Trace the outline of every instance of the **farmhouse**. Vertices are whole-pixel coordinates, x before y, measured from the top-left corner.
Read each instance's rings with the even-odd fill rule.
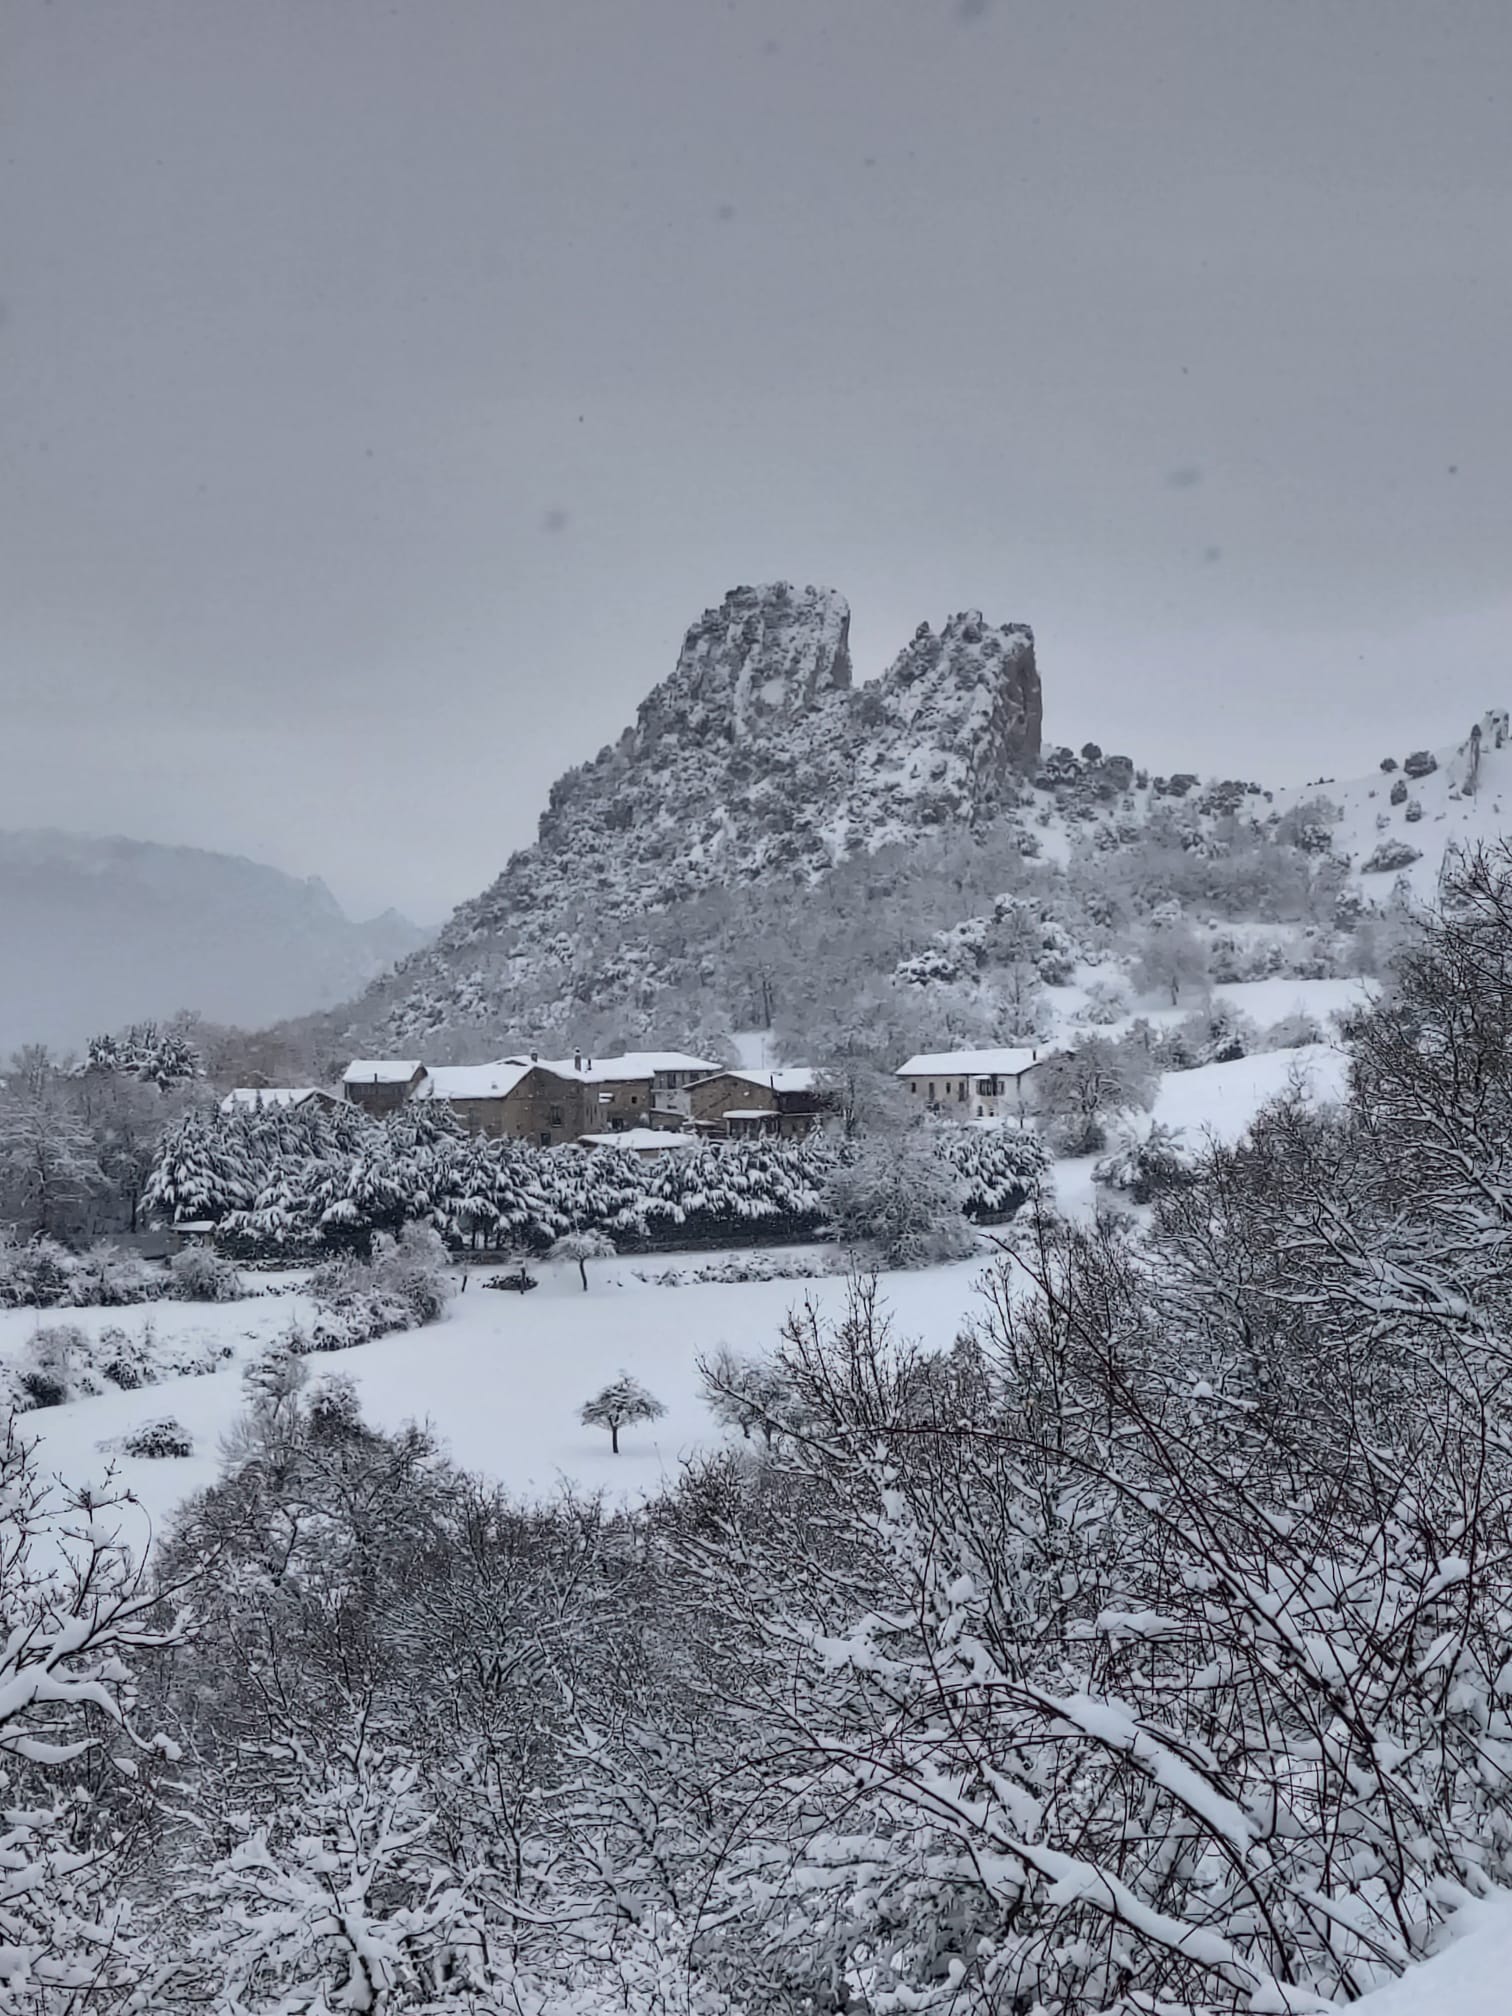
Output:
[[[961,1120],[1012,1117],[1022,1121],[1026,1111],[1026,1092],[1032,1073],[1052,1052],[1045,1048],[1016,1047],[975,1049],[941,1053],[922,1053],[909,1058],[895,1075],[932,1113]]]
[[[767,1135],[791,1138],[804,1136],[821,1123],[832,1102],[817,1089],[816,1074],[810,1067],[790,1067],[770,1071],[725,1070],[694,1082],[688,1089],[691,1119],[697,1128],[738,1138]]]
[[[425,1075],[425,1068],[419,1060],[357,1059],[348,1064],[342,1081],[345,1098],[373,1117],[380,1118],[395,1110],[410,1098]]]
[[[548,1067],[525,1059],[479,1065],[439,1066],[427,1070],[412,1094],[415,1103],[442,1103],[466,1130],[496,1138],[514,1138],[547,1148],[576,1138],[581,1129],[580,1087]]]

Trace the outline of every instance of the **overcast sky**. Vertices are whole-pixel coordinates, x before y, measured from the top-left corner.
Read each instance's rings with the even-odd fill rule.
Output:
[[[1452,738],[1512,691],[1512,10],[1495,0],[505,0],[3,0],[0,37],[0,825],[53,824],[231,849],[327,879],[347,905],[438,917],[529,838],[552,777],[618,734],[700,610],[738,581],[832,583],[850,597],[858,675],[879,671],[920,622],[971,606],[1036,627],[1050,737],[1273,782],[1367,770],[1385,752]]]

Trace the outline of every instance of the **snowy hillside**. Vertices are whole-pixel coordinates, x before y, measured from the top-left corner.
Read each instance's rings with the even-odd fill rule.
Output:
[[[322,1056],[391,1048],[448,1063],[531,1044],[724,1043],[732,1029],[768,1031],[774,1052],[816,1058],[866,1032],[880,1050],[1051,1036],[1063,1005],[1029,997],[1073,977],[1148,999],[1148,934],[1176,917],[1198,940],[1187,978],[1316,980],[1376,970],[1384,945],[1374,928],[1403,894],[1430,897],[1448,844],[1499,835],[1504,802],[1512,812],[1512,761],[1504,714],[1488,715],[1473,740],[1434,751],[1405,751],[1358,784],[1269,788],[1261,781],[1156,769],[1097,746],[1042,748],[1040,679],[1030,630],[967,614],[919,632],[878,679],[853,685],[846,605],[830,588],[737,588],[689,629],[675,667],[618,740],[553,785],[536,845],[516,855],[488,891],[461,906],[436,940],[315,1031]]]
[[[1341,784],[1331,779],[1276,794],[1276,810],[1284,814],[1310,810],[1328,830],[1332,852],[1348,861],[1351,883],[1372,903],[1386,902],[1399,878],[1419,903],[1432,901],[1446,851],[1496,842],[1512,825],[1512,742],[1507,711],[1491,710],[1460,743],[1386,757],[1376,773]]]
[[[301,880],[240,857],[123,839],[31,830],[0,833],[0,942],[7,954],[0,996],[0,1056],[28,1041],[75,1049],[101,1030],[190,1008],[213,1020],[251,1026],[326,1006],[344,997],[421,942],[425,934],[394,912],[363,922],[351,921],[319,879]]]

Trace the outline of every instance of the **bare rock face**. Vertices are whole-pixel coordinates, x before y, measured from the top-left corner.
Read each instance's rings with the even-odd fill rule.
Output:
[[[665,736],[683,734],[741,739],[786,725],[827,696],[850,687],[849,608],[844,598],[831,589],[776,584],[732,589],[717,608],[708,610],[687,632],[674,673],[642,703],[630,745],[633,752],[644,753]]]
[[[458,909],[431,950],[407,964],[352,1026],[353,1041],[419,1041],[428,1030],[480,1023],[534,1025],[563,988],[602,1007],[656,984],[669,919],[710,893],[744,884],[809,886],[839,862],[978,822],[1012,803],[1040,752],[1041,700],[1032,633],[1022,624],[992,627],[978,611],[953,616],[937,634],[926,623],[879,680],[853,688],[847,602],[832,589],[778,584],[735,588],[689,628],[671,675],[653,690],[619,740],[553,784],[535,845],[515,856],[489,890]]]

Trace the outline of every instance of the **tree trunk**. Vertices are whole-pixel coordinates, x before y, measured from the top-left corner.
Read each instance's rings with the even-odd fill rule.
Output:
[[[618,1454],[618,1444],[619,1424],[611,1421],[610,1425],[612,1453]]]
[[[587,1292],[588,1286],[588,1281],[586,1273],[586,1262],[584,1257],[580,1256],[578,1261],[583,1292]]]

